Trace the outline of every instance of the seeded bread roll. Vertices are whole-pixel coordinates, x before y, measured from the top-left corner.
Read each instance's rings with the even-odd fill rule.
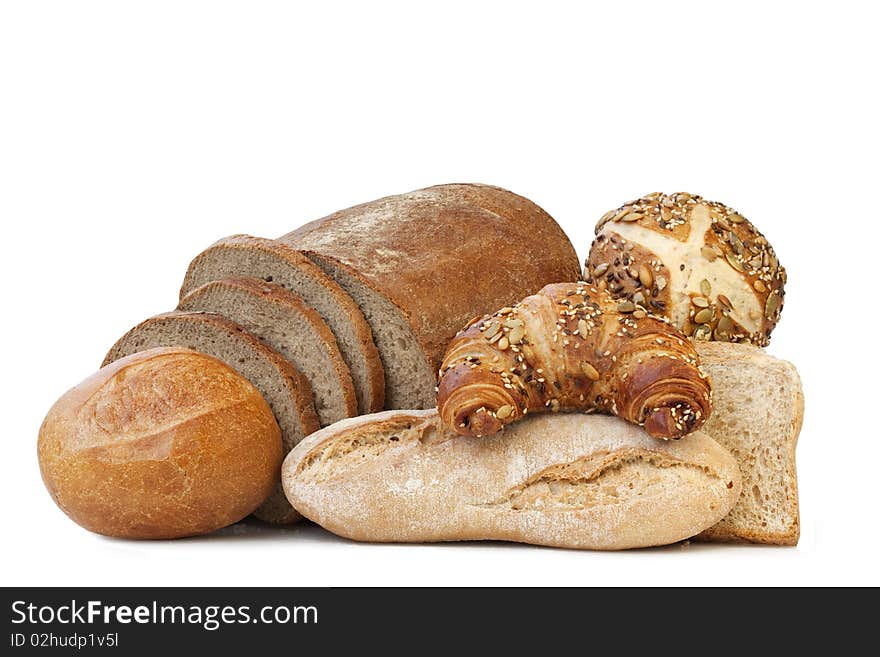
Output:
[[[252,278],[231,278],[211,282],[196,288],[180,301],[177,310],[215,312],[237,323],[262,340],[293,364],[309,380],[315,399],[315,407],[323,427],[341,419],[357,415],[357,402],[351,375],[342,357],[332,332],[317,312],[296,295],[275,284]]]
[[[552,218],[530,200],[496,187],[474,184],[447,184],[388,197],[346,209],[307,224],[278,239],[303,252],[332,276],[359,304],[371,326],[384,366],[386,381],[386,408],[426,408],[435,405],[437,371],[447,344],[468,320],[513,303],[549,283],[579,280],[578,258],[568,238]]]
[[[265,397],[281,427],[284,455],[306,435],[320,429],[308,380],[292,365],[275,351],[240,326],[217,314],[198,312],[171,312],[148,319],[132,329],[113,346],[104,361],[105,365],[125,356],[151,348],[176,346],[189,348],[218,358],[250,381]],[[284,523],[293,522],[301,518],[286,501],[279,481],[274,492],[254,514],[267,522]]]
[[[351,373],[357,397],[359,412],[364,413],[382,409],[384,404],[384,374],[380,357],[369,326],[360,308],[343,288],[309,259],[294,249],[275,241],[244,235],[236,235],[221,239],[197,256],[189,266],[180,294],[181,299],[197,287],[212,281],[233,277],[251,277],[274,283],[296,294],[319,313],[333,332],[343,358]]]
[[[686,193],[671,194],[653,193],[607,213],[596,226],[596,235],[584,271],[585,280],[609,289],[616,298],[625,298],[652,312],[666,315],[676,327],[695,339],[753,343],[759,346],[766,345],[782,311],[786,273],[769,243],[750,221],[727,206]]]
[[[503,433],[483,438],[461,436],[446,428],[435,410],[425,411],[392,411],[341,421],[307,438],[287,456],[281,472],[285,490],[293,505],[310,519],[336,534],[360,541],[405,542],[501,540],[571,548],[607,550],[662,545],[688,538],[717,522],[727,513],[740,494],[740,476],[732,456],[700,430],[677,442],[657,442],[640,429],[616,418],[578,414],[534,416],[506,428]]]
[[[271,493],[276,484],[282,459],[281,434],[268,403],[253,385],[220,360],[185,348],[159,348],[139,352],[107,365],[62,396],[50,410],[39,432],[38,453],[42,477],[54,501],[71,519],[87,529],[108,536],[147,539],[174,538],[207,533],[233,523],[254,511]]]

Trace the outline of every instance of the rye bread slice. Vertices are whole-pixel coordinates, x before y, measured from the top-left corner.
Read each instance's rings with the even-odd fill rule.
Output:
[[[201,253],[190,264],[181,289],[181,299],[197,287],[212,281],[232,277],[251,277],[274,283],[298,295],[324,319],[334,334],[342,356],[351,373],[361,414],[383,409],[385,384],[382,363],[370,327],[361,310],[348,293],[318,266],[295,249],[271,240],[244,235],[234,235],[220,240]]]
[[[307,435],[321,428],[314,406],[309,382],[294,366],[267,345],[232,321],[213,313],[175,311],[149,318],[126,333],[109,351],[104,361],[104,365],[134,353],[157,347],[186,347],[222,360],[254,384],[267,400],[281,428],[284,454],[288,452]],[[275,490],[254,514],[261,519],[275,523],[291,523],[302,517],[288,504],[282,489],[279,477]]]
[[[207,283],[193,290],[180,301],[177,309],[181,311],[202,311],[218,313],[240,325],[274,349],[294,365],[309,380],[314,395],[316,412],[323,427],[342,419],[357,415],[357,401],[351,374],[342,357],[333,333],[319,314],[299,297],[279,285],[252,278],[230,278]]]

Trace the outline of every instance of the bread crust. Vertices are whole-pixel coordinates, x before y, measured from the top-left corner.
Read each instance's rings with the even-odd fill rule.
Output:
[[[457,435],[443,426],[435,410],[393,411],[344,420],[308,437],[289,454],[281,470],[287,498],[301,513],[334,533],[360,541],[405,542],[477,540],[504,540],[560,547],[608,550],[666,544],[693,536],[725,515],[740,494],[740,477],[734,458],[709,437],[699,431],[678,442],[660,442],[617,418],[571,414],[537,416],[505,428],[504,433],[484,438]]]
[[[349,208],[311,222],[278,239],[312,257],[320,257],[333,263],[391,302],[407,320],[420,343],[431,371],[437,371],[448,341],[469,319],[514,302],[551,282],[576,281],[580,276],[580,265],[574,249],[564,232],[548,213],[529,200],[501,188],[478,184],[445,184],[380,199]]]
[[[325,293],[347,318],[355,333],[359,355],[365,365],[367,372],[367,390],[357,390],[360,413],[365,413],[380,410],[384,407],[384,371],[379,353],[374,342],[371,329],[359,307],[337,282],[307,257],[295,249],[277,241],[245,235],[233,235],[219,240],[196,257],[190,264],[180,291],[181,299],[196,287],[207,282],[199,280],[198,273],[203,261],[215,255],[217,251],[244,251],[253,250],[265,252],[285,262],[315,283],[321,286]],[[239,275],[243,272],[228,271],[221,278]]]
[[[253,349],[261,353],[274,367],[285,383],[285,391],[293,402],[301,432],[305,436],[318,430],[320,425],[314,406],[313,397],[309,380],[290,363],[279,354],[239,325],[215,313],[188,311],[173,311],[149,318],[132,329],[113,346],[105,359],[104,364],[109,364],[118,358],[128,338],[149,324],[166,320],[172,320],[208,324],[228,334],[234,334]],[[254,513],[258,517],[269,522],[286,524],[299,520],[301,516],[293,510],[275,502],[280,498],[283,502],[283,494],[278,483],[275,493]],[[284,446],[287,451],[293,447],[293,436],[283,435]]]
[[[158,539],[204,534],[237,521],[255,510],[273,490],[282,459],[281,432],[267,403],[252,384],[219,359],[187,349],[173,347],[146,350],[112,362],[63,395],[50,410],[39,432],[38,451],[42,477],[56,504],[76,522],[89,530],[110,536]]]
[[[694,540],[718,542],[742,542],[792,546],[797,545],[800,535],[800,522],[796,462],[796,448],[804,417],[804,396],[799,376],[793,363],[772,357],[762,349],[751,345],[712,342],[696,344],[704,366],[710,374],[717,366],[730,366],[738,369],[753,368],[769,373],[775,368],[787,382],[785,389],[792,410],[784,435],[763,437],[768,441],[783,441],[786,459],[778,465],[780,479],[786,487],[786,503],[781,515],[787,521],[783,530],[772,530],[734,518],[733,512],[716,525],[699,534]],[[716,406],[715,415],[707,425],[706,430],[722,444],[737,454],[740,438],[714,429],[725,421],[724,410]],[[749,469],[741,462],[744,491],[754,485]],[[758,410],[740,407],[738,411],[745,418],[758,417]],[[745,494],[736,506],[750,504],[749,498]],[[725,393],[716,386],[716,398]]]
[[[187,310],[189,305],[197,304],[200,297],[209,293],[214,288],[222,288],[239,290],[294,313],[306,320],[319,339],[321,348],[328,357],[335,375],[334,383],[339,389],[344,401],[346,416],[350,417],[358,414],[358,404],[350,371],[341,354],[335,337],[328,325],[314,309],[304,302],[302,298],[281,286],[258,279],[242,277],[232,277],[207,283],[193,290],[180,301],[178,310]]]

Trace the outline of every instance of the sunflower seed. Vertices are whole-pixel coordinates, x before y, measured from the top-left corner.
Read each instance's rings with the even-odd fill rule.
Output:
[[[726,252],[725,257],[729,265],[737,271],[744,272],[744,267],[734,255]]]
[[[768,296],[765,306],[765,316],[768,320],[773,319],[779,307],[780,298],[778,292],[774,291]]]
[[[703,279],[700,283],[700,290],[704,297],[709,297],[711,293],[711,284],[707,279]]]
[[[653,285],[654,280],[653,275],[649,268],[643,265],[639,268],[638,275],[639,280],[644,287],[649,288]]]
[[[497,345],[498,348],[503,351],[507,349],[509,346],[509,340],[506,336],[499,339]]]
[[[525,331],[524,326],[521,324],[511,329],[508,335],[508,339],[510,344],[517,345],[521,343],[524,336]]]
[[[713,309],[709,308],[705,308],[696,313],[694,317],[694,321],[698,324],[707,324],[712,321],[714,314]]]
[[[617,311],[621,313],[632,313],[635,309],[635,305],[630,301],[624,301],[619,303],[617,307]]]
[[[600,377],[599,373],[594,366],[587,362],[583,361],[580,364],[580,366],[582,371],[586,377],[593,381],[597,381]]]
[[[484,336],[486,339],[490,339],[498,333],[500,329],[500,326],[497,322],[493,321],[486,325]]]
[[[744,249],[743,244],[739,237],[732,230],[728,234],[728,242],[730,243],[733,250],[737,255],[741,255]]]
[[[697,296],[692,299],[692,303],[696,306],[701,308],[705,308],[709,306],[709,301],[703,297]]]
[[[633,317],[637,319],[642,319],[646,317],[647,317],[647,313],[643,310],[639,309],[633,312]]]
[[[707,246],[703,246],[701,249],[701,253],[705,259],[711,262],[715,260],[717,256],[711,247]]]
[[[598,265],[594,268],[593,273],[595,277],[599,277],[605,274],[609,267],[609,263],[605,262],[607,263],[602,263]]]
[[[494,334],[491,338],[487,338],[488,342],[491,344],[498,342],[505,335],[500,330]]]
[[[582,338],[586,338],[589,331],[586,321],[583,319],[578,320],[578,333]]]
[[[499,419],[505,419],[509,417],[513,414],[515,410],[513,406],[509,405],[502,405],[496,412],[496,417]]]
[[[639,305],[645,305],[645,297],[642,291],[637,291],[632,297],[633,302]]]
[[[516,318],[506,319],[502,324],[503,326],[512,329],[518,326],[523,326],[523,320]]]
[[[736,224],[744,223],[745,219],[742,215],[737,213],[732,213],[728,216],[728,220]]]

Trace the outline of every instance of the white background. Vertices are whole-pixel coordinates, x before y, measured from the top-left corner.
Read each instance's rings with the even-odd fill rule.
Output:
[[[877,380],[878,193],[878,22],[870,3],[534,2],[351,3],[179,2],[4,2],[0,7],[0,212],[3,292],[2,443],[0,474],[3,526],[2,584],[184,585],[501,584],[878,584]],[[406,546],[357,545],[304,525],[287,530],[232,530],[214,537],[159,544],[104,539],[80,529],[55,508],[39,479],[35,450],[38,425],[55,398],[94,370],[114,340],[141,319],[174,306],[185,267],[195,254],[219,237],[240,231],[273,238],[312,218],[380,196],[453,180],[499,184],[537,201],[563,225],[584,258],[596,219],[613,206],[651,191],[688,191],[730,204],[751,218],[772,242],[789,273],[785,310],[769,351],[797,363],[806,391],[806,419],[798,451],[803,533],[798,548],[699,545],[609,554],[502,545]]]

